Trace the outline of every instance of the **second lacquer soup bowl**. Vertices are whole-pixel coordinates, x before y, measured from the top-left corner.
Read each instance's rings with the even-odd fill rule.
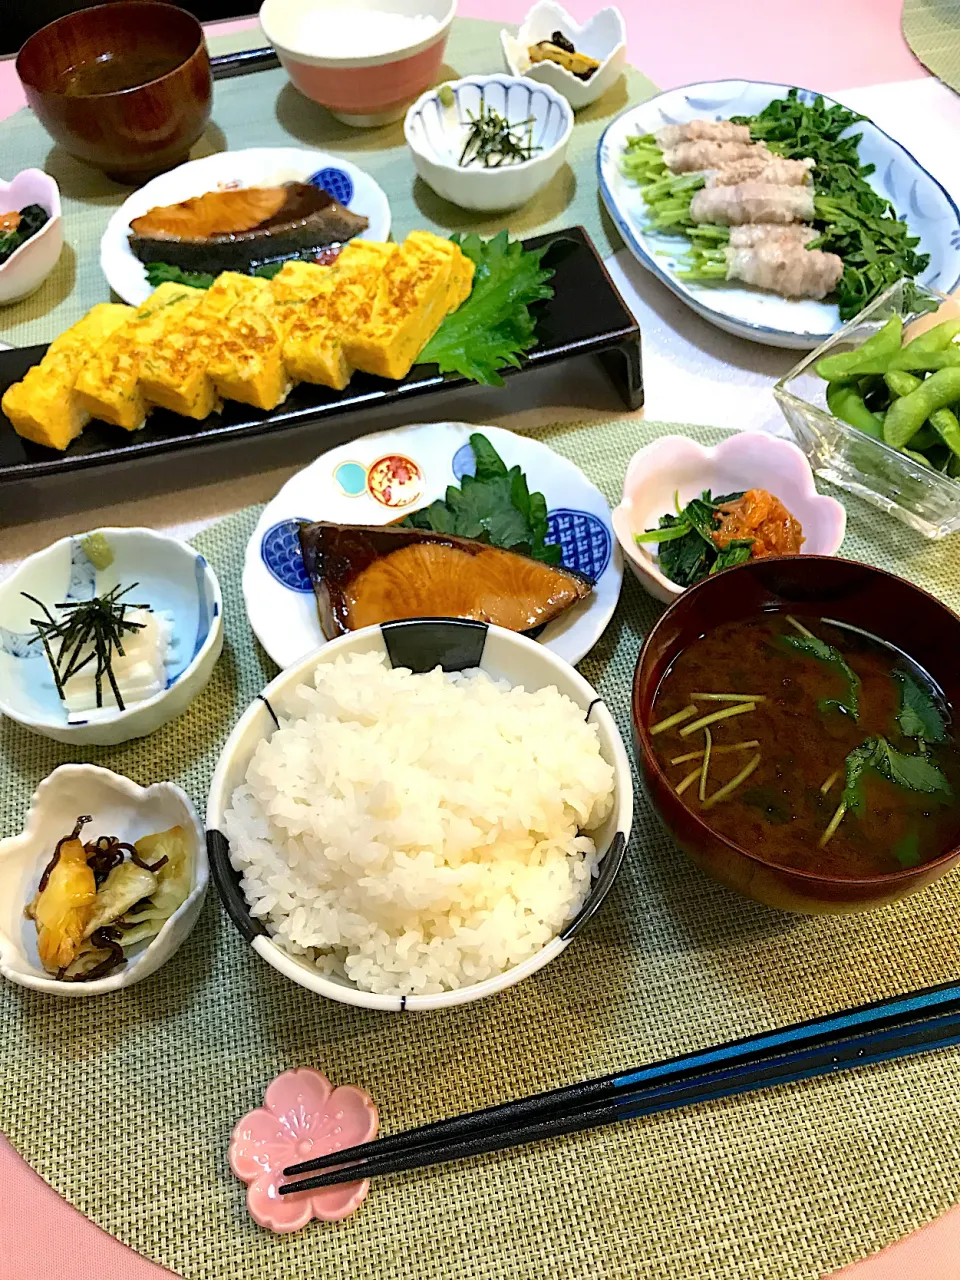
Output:
[[[903,651],[926,671],[941,688],[948,705],[956,707],[960,698],[960,669],[955,656],[960,646],[960,618],[938,600],[908,582],[871,566],[838,558],[805,555],[751,561],[708,578],[684,592],[666,612],[647,637],[634,676],[632,711],[637,756],[650,800],[668,830],[697,866],[725,885],[770,907],[813,914],[842,914],[880,906],[899,900],[936,880],[960,863],[960,848],[947,848],[935,859],[895,872],[864,876],[801,871],[767,861],[716,832],[679,796],[658,762],[649,729],[654,700],[662,678],[679,654],[706,632],[726,622],[755,617],[761,610],[784,609],[803,614],[815,612],[862,630]]]

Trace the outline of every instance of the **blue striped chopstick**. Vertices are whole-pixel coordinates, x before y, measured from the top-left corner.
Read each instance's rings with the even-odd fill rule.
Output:
[[[954,1011],[904,1025],[892,1025],[831,1044],[817,1045],[715,1071],[705,1071],[680,1083],[658,1084],[638,1089],[625,1088],[614,1100],[596,1101],[551,1115],[426,1144],[421,1141],[343,1166],[347,1152],[335,1153],[336,1168],[279,1187],[281,1196],[450,1162],[544,1139],[651,1115],[702,1102],[728,1098],[782,1084],[793,1083],[859,1067],[960,1045],[960,1012]],[[395,1137],[412,1139],[419,1131]]]
[[[683,1055],[659,1062],[529,1096],[416,1128],[290,1166],[283,1171],[288,1177],[374,1156],[381,1157],[395,1150],[410,1151],[414,1146],[428,1145],[505,1129],[509,1127],[617,1099],[621,1092],[659,1084],[681,1083],[712,1068],[734,1068],[768,1058],[779,1051],[829,1044],[858,1032],[904,1025],[933,1013],[960,1010],[960,981],[917,991]]]

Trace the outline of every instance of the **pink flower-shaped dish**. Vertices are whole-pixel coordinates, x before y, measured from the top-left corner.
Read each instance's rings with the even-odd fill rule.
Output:
[[[334,1087],[322,1073],[310,1067],[285,1072],[272,1080],[265,1093],[264,1106],[251,1111],[240,1120],[233,1131],[229,1151],[230,1166],[236,1175],[248,1184],[247,1206],[256,1223],[278,1233],[289,1233],[304,1227],[314,1218],[326,1221],[341,1220],[358,1208],[370,1188],[367,1180],[282,1197],[279,1192],[284,1167],[374,1139],[379,1121],[377,1108],[369,1095],[354,1085]]]
[[[710,449],[682,435],[664,436],[635,453],[626,471],[622,502],[612,513],[613,527],[632,571],[649,594],[668,604],[685,589],[661,574],[656,561],[657,543],[636,544],[634,534],[657,527],[660,516],[674,511],[675,494],[681,507],[707,489],[718,495],[761,487],[777,497],[802,524],[804,540],[801,553],[836,556],[845,536],[846,510],[838,500],[817,493],[812,470],[800,449],[791,442],[760,433],[737,432]]]
[[[28,169],[18,173],[11,182],[0,181],[0,214],[20,210],[31,204],[40,205],[49,215],[48,220],[38,232],[22,243],[0,267],[0,305],[19,300],[34,292],[44,281],[56,265],[62,250],[63,238],[59,189],[54,179],[39,169]]]

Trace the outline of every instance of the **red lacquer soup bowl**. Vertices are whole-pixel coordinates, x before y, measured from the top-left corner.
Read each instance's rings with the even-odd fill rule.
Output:
[[[265,0],[259,12],[260,24],[295,87],[308,98],[326,107],[340,120],[353,126],[372,127],[400,120],[412,102],[437,81],[451,23],[456,10],[456,0],[354,0],[348,5],[357,35],[356,48],[345,54],[339,35],[335,47],[323,45],[323,10],[334,10],[330,20],[340,28],[346,0]],[[370,40],[376,32],[376,11],[434,20],[428,31],[412,29],[409,40],[385,51]],[[308,12],[310,25],[307,37],[301,24]]]
[[[212,75],[202,27],[193,15],[173,5],[146,0],[126,0],[71,12],[35,33],[21,48],[15,64],[29,104],[49,134],[69,153],[122,182],[135,183],[182,163],[207,126],[212,104]]]
[[[728,887],[774,908],[814,914],[842,914],[890,904],[935,881],[960,862],[960,848],[945,849],[939,857],[912,868],[868,876],[799,871],[764,859],[717,833],[679,797],[657,760],[648,728],[656,692],[665,672],[678,655],[703,634],[724,623],[755,617],[760,611],[775,608],[813,617],[824,616],[855,626],[902,650],[930,674],[953,707],[960,706],[960,618],[934,597],[896,576],[860,563],[839,558],[805,555],[753,561],[708,578],[683,593],[661,618],[645,641],[635,672],[632,711],[636,749],[648,797],[666,827],[697,866]]]

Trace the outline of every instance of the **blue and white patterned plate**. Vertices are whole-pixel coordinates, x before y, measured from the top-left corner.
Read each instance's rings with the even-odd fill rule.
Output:
[[[654,132],[666,124],[685,122],[696,118],[717,119],[756,114],[775,98],[785,97],[791,86],[742,80],[723,80],[694,84],[668,91],[622,113],[605,131],[598,148],[598,182],[606,207],[634,256],[701,317],[732,334],[767,345],[810,350],[842,327],[835,303],[787,299],[738,285],[694,285],[678,279],[675,262],[688,248],[687,241],[646,232],[645,206],[638,190],[620,172],[620,159],[628,137]],[[930,263],[920,282],[948,293],[960,284],[960,211],[939,182],[903,147],[871,122],[860,122],[852,130],[863,134],[859,147],[860,162],[876,166],[870,182],[888,200],[921,241],[919,251],[930,254]],[[799,91],[810,101],[816,96],[811,90]]]
[[[311,182],[329,192],[339,203],[370,221],[361,238],[385,242],[390,232],[390,208],[384,191],[372,177],[350,162],[322,151],[296,148],[253,148],[244,150],[223,152],[186,163],[152,180],[129,197],[110,219],[101,241],[101,268],[113,290],[127,303],[139,306],[151,292],[143,264],[133,255],[128,240],[131,221],[154,207],[172,204],[228,186],[273,186],[292,181]]]
[[[458,482],[475,464],[468,437],[476,431],[488,438],[507,465],[520,465],[531,489],[544,492],[548,508],[549,540],[561,545],[564,564],[596,580],[594,595],[546,627],[539,638],[554,653],[574,664],[596,644],[611,619],[619,595],[623,572],[622,554],[612,530],[610,507],[603,496],[576,466],[540,443],[501,428],[452,423],[411,426],[367,436],[327,452],[288,481],[263,512],[247,547],[243,577],[243,591],[250,625],[265,649],[281,667],[287,667],[324,643],[313,592],[299,556],[298,522],[314,518],[341,523],[376,525],[390,523],[444,495],[447,486]]]

